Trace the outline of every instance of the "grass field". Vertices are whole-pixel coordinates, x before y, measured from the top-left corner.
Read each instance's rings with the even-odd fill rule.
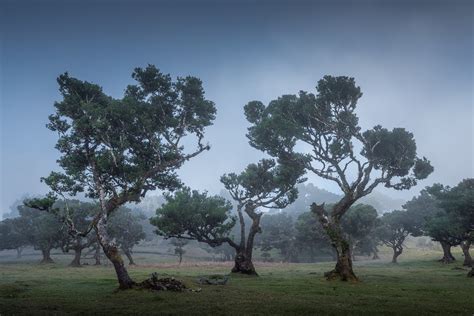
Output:
[[[202,288],[200,292],[151,292],[143,290],[115,291],[117,285],[113,269],[109,266],[85,266],[81,268],[68,268],[66,258],[53,265],[39,265],[32,259],[18,264],[6,259],[0,263],[0,315],[24,315],[98,314],[121,315],[177,314],[186,315],[207,314],[218,315],[222,314],[239,315],[265,314],[272,315],[282,314],[299,315],[343,314],[370,315],[374,314],[395,315],[423,315],[427,314],[450,315],[474,315],[474,280],[466,277],[467,269],[462,269],[460,262],[449,265],[443,265],[435,261],[438,254],[431,253],[405,260],[395,266],[384,261],[356,261],[356,272],[362,281],[356,284],[324,281],[323,272],[328,270],[334,263],[300,264],[256,264],[260,278],[232,276],[228,284],[223,286],[205,286],[195,283],[199,275],[228,273],[231,263],[187,263],[180,267],[173,263],[145,264],[128,269],[135,280],[146,279],[154,271],[164,276],[174,276],[183,281],[192,289]]]

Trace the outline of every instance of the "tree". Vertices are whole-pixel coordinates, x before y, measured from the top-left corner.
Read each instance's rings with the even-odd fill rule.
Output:
[[[208,197],[206,193],[192,192],[188,189],[178,193],[173,197],[167,197],[167,203],[157,210],[157,217],[152,219],[152,224],[158,227],[158,233],[167,237],[187,238],[205,242],[214,247],[227,243],[236,250],[232,272],[257,276],[252,260],[255,236],[261,232],[260,221],[263,214],[260,208],[282,208],[294,201],[297,196],[297,191],[294,187],[301,179],[303,172],[300,161],[294,160],[287,160],[283,163],[278,164],[272,159],[262,159],[259,163],[248,165],[246,169],[238,175],[234,173],[222,176],[221,181],[236,204],[237,215],[240,231],[238,240],[233,240],[229,235],[232,228],[235,224],[236,218],[230,215],[232,205],[220,196]],[[251,220],[251,224],[247,231],[244,213]]]
[[[20,217],[17,218],[17,224],[18,232],[24,236],[28,241],[29,244],[34,246],[34,248],[41,251],[43,257],[40,263],[52,263],[54,262],[50,254],[52,249],[60,247],[64,241],[65,233],[59,220],[54,215],[31,208],[21,204],[18,208]]]
[[[293,157],[287,156],[280,159],[278,165],[273,159],[262,159],[256,164],[249,164],[241,174],[230,173],[222,176],[221,181],[233,199],[237,204],[237,212],[240,228],[240,242],[234,245],[236,250],[235,262],[232,272],[253,275],[257,275],[252,261],[252,257],[254,245],[254,240],[257,233],[261,233],[260,221],[263,215],[262,208],[271,209],[281,209],[294,202],[298,195],[295,185],[305,180],[301,178],[304,173],[302,162],[298,157]],[[251,219],[251,224],[246,235],[246,227],[244,213]]]
[[[334,258],[334,251],[331,246],[330,239],[324,231],[315,214],[311,212],[305,212],[300,215],[295,223],[296,237],[296,245],[300,252],[309,254],[311,263],[315,261],[315,257],[322,254],[328,255]]]
[[[8,218],[0,222],[0,250],[13,249],[17,250],[17,258],[21,258],[23,248],[29,245],[29,242],[26,235],[21,232],[21,218]]]
[[[274,157],[282,157],[290,155],[297,155],[305,158],[307,170],[324,179],[335,182],[341,189],[344,196],[327,211],[324,206],[313,203],[311,207],[326,231],[337,254],[336,268],[326,274],[327,279],[357,280],[352,268],[349,243],[344,237],[340,221],[352,205],[361,198],[369,194],[379,185],[400,190],[408,189],[417,184],[418,179],[424,179],[434,170],[426,158],[417,158],[416,146],[413,134],[402,128],[395,128],[390,131],[378,125],[364,132],[358,124],[358,118],[355,112],[357,103],[362,94],[353,78],[325,76],[317,85],[318,95],[302,91],[297,95],[284,95],[265,106],[262,102],[256,101],[249,102],[245,107],[246,118],[251,124],[247,135],[252,146]],[[360,148],[360,154],[356,153],[356,148]]]
[[[354,252],[356,247],[374,230],[377,223],[377,211],[372,206],[363,204],[358,204],[351,207],[346,214],[342,219],[341,224],[343,232],[346,234],[346,238],[349,242],[352,258],[354,258]]]
[[[393,249],[392,263],[397,263],[397,258],[402,254],[403,250],[403,245],[406,239],[410,232],[414,231],[414,224],[415,224],[413,220],[406,211],[395,210],[388,213],[383,214],[380,225],[376,229],[376,235],[378,239],[384,244],[389,247]]]
[[[166,202],[157,209],[155,217],[150,218],[150,223],[156,227],[156,233],[167,238],[173,238],[193,240],[206,243],[212,247],[218,247],[227,243],[231,245],[236,246],[229,235],[236,222],[236,218],[231,215],[232,205],[229,201],[222,197],[217,195],[209,196],[207,192],[201,193],[195,190],[192,191],[188,188],[184,188],[172,194],[165,195]]]
[[[183,257],[183,255],[187,252],[184,250],[184,246],[190,241],[180,238],[174,238],[171,240],[171,244],[175,247],[174,251],[175,255],[177,255],[179,259],[179,265],[181,265]]]
[[[209,145],[203,144],[205,126],[210,126],[215,118],[216,109],[213,103],[205,98],[201,80],[190,76],[173,81],[170,75],[163,74],[154,66],[150,65],[145,68],[136,68],[132,75],[138,84],[128,86],[123,98],[115,99],[105,94],[98,85],[70,77],[68,73],[59,76],[58,81],[59,87],[63,100],[55,103],[56,112],[49,117],[48,128],[60,135],[56,147],[61,154],[58,162],[63,172],[53,172],[43,180],[50,188],[56,197],[66,198],[83,191],[88,198],[98,199],[100,208],[91,225],[106,256],[112,262],[115,269],[120,288],[124,289],[131,288],[135,283],[130,277],[119,252],[117,244],[110,237],[107,229],[109,217],[122,205],[132,202],[138,202],[150,191],[157,189],[175,189],[181,184],[176,173],[183,163],[209,149]],[[194,140],[197,147],[190,151],[184,148],[192,145]],[[78,231],[71,228],[71,232],[81,235],[88,233]],[[186,146],[182,144],[186,138]]]
[[[61,223],[68,219],[77,230],[84,231],[90,226],[92,221],[98,210],[98,205],[94,203],[84,202],[77,200],[63,200],[61,201],[57,201],[51,208],[54,211],[50,211],[50,213],[55,215]],[[97,237],[90,233],[85,236],[74,234],[69,234],[68,232],[63,235],[62,247],[65,252],[74,251],[74,257],[69,266],[77,267],[81,267],[81,258],[83,250],[87,249],[97,242]],[[39,202],[39,199],[33,199],[31,200],[26,200],[25,204],[35,209]]]
[[[282,257],[284,262],[291,262],[297,260],[298,253],[295,244],[295,229],[292,217],[286,213],[281,212],[275,214],[263,216],[261,224],[262,232],[260,237],[256,243],[257,243],[264,253],[268,252],[272,249],[278,249]]]
[[[455,227],[457,227],[457,235],[463,240],[459,241],[465,257],[463,265],[468,266],[472,266],[472,259],[469,250],[474,238],[474,179],[465,179],[453,188],[437,184],[427,189],[428,191],[436,197],[439,202],[439,206],[450,216],[451,220],[456,222]]]
[[[110,221],[108,227],[108,232],[111,237],[115,239],[116,244],[121,249],[128,259],[130,265],[135,265],[132,255],[133,251],[133,247],[146,237],[145,233],[141,224],[141,222],[144,218],[144,214],[134,214],[131,209],[125,207],[121,207],[110,217]]]
[[[414,222],[412,235],[417,236],[423,235],[428,236],[434,241],[438,241],[441,245],[443,252],[443,257],[439,260],[444,263],[453,263],[455,259],[451,252],[451,248],[460,244],[464,234],[462,227],[459,220],[445,211],[441,206],[436,196],[431,193],[434,190],[433,187],[428,187],[420,192],[420,195],[407,202],[403,207],[407,210],[408,215]],[[438,185],[433,186],[438,188]]]

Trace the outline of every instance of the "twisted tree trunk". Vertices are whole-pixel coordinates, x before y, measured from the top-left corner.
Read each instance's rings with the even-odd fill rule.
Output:
[[[74,253],[74,258],[69,265],[72,267],[80,267],[81,265],[81,261],[80,263],[82,252],[82,248],[80,247],[78,247],[74,249],[75,255]]]
[[[252,254],[247,251],[244,249],[242,250],[237,252],[234,262],[234,266],[232,269],[232,273],[240,273],[250,275],[258,276],[258,274],[257,274],[251,258],[252,258]]]
[[[231,271],[234,273],[240,273],[248,275],[258,276],[252,261],[252,257],[254,244],[254,241],[256,234],[261,232],[260,221],[262,213],[256,213],[254,207],[247,205],[245,209],[246,213],[252,219],[252,223],[246,240],[245,235],[245,224],[242,213],[241,206],[238,210],[241,228],[241,241],[239,246],[236,250],[236,255],[234,259],[234,266]]]
[[[398,263],[397,260],[398,256],[402,254],[403,250],[402,246],[398,245],[392,247],[393,251],[392,263],[396,264]]]
[[[337,258],[336,265],[334,269],[325,273],[325,277],[329,280],[339,279],[343,281],[358,281],[358,279],[355,275],[353,271],[352,260],[352,256],[349,243],[345,239],[340,231],[340,228],[334,227],[329,230],[331,230],[330,235],[331,243],[335,249]]]
[[[95,227],[96,232],[98,240],[104,252],[107,257],[112,263],[114,267],[118,280],[120,289],[129,289],[133,287],[136,283],[131,279],[125,266],[117,246],[110,238],[106,229],[107,218],[107,214],[102,214],[99,219]]]
[[[54,263],[54,262],[50,255],[51,248],[47,247],[46,248],[42,248],[41,250],[43,258],[42,259],[40,262],[40,263],[45,264],[50,263]]]
[[[316,214],[322,226],[330,239],[331,243],[335,250],[337,259],[335,268],[332,270],[325,273],[325,277],[329,280],[334,280],[338,279],[344,281],[358,282],[358,279],[353,271],[351,248],[350,244],[344,236],[339,220],[340,214],[343,213],[341,209],[333,210],[333,216],[328,217],[324,209],[324,205],[318,205],[314,202],[311,206],[312,212]],[[350,207],[349,202],[343,206],[348,208]]]
[[[462,241],[460,245],[464,255],[464,259],[463,266],[468,266],[468,267],[472,266],[472,258],[469,251],[470,250],[471,242],[470,240]]]
[[[439,261],[446,264],[452,263],[456,260],[453,256],[451,252],[451,245],[445,242],[440,242],[443,250],[443,256]]]

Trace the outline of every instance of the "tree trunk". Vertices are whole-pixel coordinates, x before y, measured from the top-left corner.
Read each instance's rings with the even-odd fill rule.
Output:
[[[181,265],[183,257],[182,253],[179,253],[179,265]]]
[[[94,257],[95,261],[95,265],[101,265],[101,261],[100,256],[101,258],[100,249],[100,245],[98,244],[96,248]]]
[[[324,274],[327,280],[334,280],[338,279],[344,281],[358,282],[358,279],[353,271],[352,262],[351,246],[347,240],[344,237],[339,221],[338,217],[334,216],[328,217],[324,209],[324,205],[318,205],[314,202],[311,206],[311,211],[317,215],[322,226],[326,232],[336,253],[337,262],[335,267],[333,270],[329,271]],[[333,209],[333,213],[341,213],[341,209],[336,212]],[[343,206],[349,208],[350,204]]]
[[[397,260],[398,256],[402,254],[403,250],[404,249],[400,246],[398,247],[396,246],[392,248],[393,250],[393,252],[392,263],[396,264],[398,263]]]
[[[116,273],[119,284],[119,289],[129,289],[133,287],[135,283],[130,277],[120,254],[117,245],[110,238],[107,232],[106,227],[107,220],[105,214],[102,214],[95,227],[99,243],[108,259],[112,262]]]
[[[17,257],[15,258],[20,259],[22,256],[23,247],[19,247],[17,248],[16,249],[17,253]]]
[[[451,252],[451,245],[447,244],[449,243],[441,242],[441,244],[443,251],[443,257],[439,261],[446,264],[453,263],[455,260]]]
[[[245,210],[247,214],[252,220],[252,224],[250,228],[249,233],[245,244],[245,234],[241,241],[240,247],[241,248],[237,249],[237,253],[234,259],[234,266],[231,271],[234,273],[240,273],[254,276],[258,276],[252,261],[252,257],[254,241],[256,234],[261,232],[261,229],[259,225],[262,213],[256,213],[255,208],[251,205],[246,205]],[[243,217],[241,215],[241,233],[245,233]],[[241,211],[238,212],[241,214]]]
[[[472,258],[469,251],[470,250],[471,242],[472,241],[469,240],[462,242],[461,245],[460,245],[464,255],[464,259],[463,266],[468,266],[468,267],[472,266]]]
[[[335,269],[325,273],[325,277],[329,280],[339,279],[343,281],[358,281],[358,279],[355,275],[353,271],[352,264],[352,256],[348,242],[342,237],[342,234],[338,235],[337,233],[331,236],[331,240],[332,244],[336,251],[337,260],[336,264]]]
[[[471,270],[468,274],[467,276],[470,277],[474,277],[474,265]]]
[[[373,255],[372,260],[379,260],[380,258],[378,254],[378,250],[375,246],[374,252],[373,250]]]
[[[74,258],[69,265],[72,267],[81,267],[81,261],[80,263],[82,252],[82,248],[76,248],[75,250],[74,248],[75,255],[74,253]]]
[[[234,266],[232,269],[232,273],[240,273],[250,275],[258,276],[258,275],[255,270],[254,266],[251,259],[251,253],[249,257],[249,255],[247,251],[243,250],[236,253]]]
[[[129,261],[129,265],[135,265],[135,263],[131,254],[131,251],[129,249],[126,249],[125,248],[124,253],[128,259]]]
[[[54,263],[53,259],[51,258],[50,253],[51,249],[49,248],[43,248],[45,249],[41,249],[43,258],[41,258],[43,259],[39,262],[43,264],[50,263]]]

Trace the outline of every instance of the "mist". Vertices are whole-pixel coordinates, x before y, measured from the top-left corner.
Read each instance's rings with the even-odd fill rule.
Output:
[[[467,0],[222,0],[116,0],[16,0],[2,0],[0,10],[0,315],[73,314],[92,315],[212,315],[352,315],[473,314],[472,296],[474,228],[474,35],[474,2]]]
[[[431,159],[436,171],[428,179],[407,192],[380,191],[406,200],[425,186],[438,182],[453,185],[462,179],[473,175],[472,45],[472,22],[470,10],[466,10],[467,2],[402,2],[398,3],[365,1],[357,4],[343,1],[336,2],[258,3],[214,2],[174,4],[167,2],[141,2],[135,5],[125,2],[111,8],[106,2],[90,3],[87,8],[74,3],[7,2],[3,3],[2,33],[1,208],[4,213],[20,195],[27,194],[43,194],[48,190],[38,179],[56,168],[55,135],[44,127],[56,101],[60,99],[55,78],[65,71],[79,78],[100,84],[105,92],[115,97],[121,97],[126,86],[134,81],[129,77],[133,68],[151,63],[173,76],[193,75],[202,78],[207,97],[215,102],[218,113],[214,125],[207,130],[206,139],[212,147],[210,151],[184,165],[179,172],[184,182],[193,188],[219,192],[222,188],[217,179],[224,173],[239,169],[264,155],[249,146],[245,136],[248,125],[243,114],[243,105],[257,99],[267,102],[284,94],[295,94],[302,90],[314,93],[316,81],[326,74],[353,76],[363,92],[358,111],[362,127],[367,129],[379,124],[388,128],[403,127],[415,134],[419,151]],[[310,181],[323,188],[339,194],[338,188],[326,181],[311,176]],[[126,26],[120,21],[129,21]]]

